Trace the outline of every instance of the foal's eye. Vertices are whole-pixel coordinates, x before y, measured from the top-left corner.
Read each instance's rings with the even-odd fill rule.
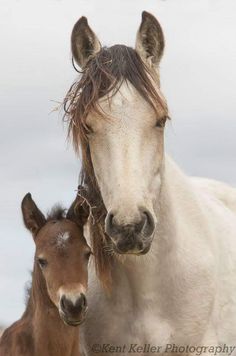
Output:
[[[42,258],[38,258],[38,263],[41,269],[44,269],[47,265],[48,264],[47,260]]]
[[[85,257],[88,261],[92,253],[91,251],[87,252],[86,251]]]

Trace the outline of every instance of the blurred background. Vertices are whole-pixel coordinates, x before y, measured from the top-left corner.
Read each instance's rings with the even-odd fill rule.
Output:
[[[236,0],[98,0],[0,0],[0,44],[1,48],[0,65],[1,76],[0,85],[0,199],[0,325],[7,326],[20,317],[24,309],[24,285],[29,280],[33,262],[34,246],[31,236],[23,226],[20,209],[20,204],[24,195],[29,191],[40,208],[46,213],[58,200],[68,207],[75,195],[80,167],[80,163],[66,139],[66,126],[62,122],[62,112],[52,111],[63,99],[66,92],[78,75],[71,66],[70,35],[72,27],[78,18],[83,15],[88,17],[89,23],[99,37],[103,45],[122,43],[133,46],[137,30],[141,20],[141,13],[144,9],[154,14],[162,24],[166,40],[166,49],[161,65],[162,89],[168,100],[172,121],[168,123],[166,131],[166,149],[189,175],[209,176],[236,185],[236,168],[235,164],[236,140]]]

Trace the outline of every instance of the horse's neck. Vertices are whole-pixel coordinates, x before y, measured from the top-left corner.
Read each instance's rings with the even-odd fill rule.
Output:
[[[156,233],[160,238],[161,242],[166,242],[172,245],[180,242],[176,240],[176,233],[178,230],[179,223],[182,218],[186,216],[190,219],[189,212],[199,210],[199,200],[190,178],[184,174],[172,159],[168,156],[166,156],[163,166],[162,177],[162,183],[159,197],[157,200],[157,208],[156,212],[159,222],[157,228]]]
[[[39,355],[49,356],[53,355],[62,356],[73,356],[78,355],[79,346],[78,329],[70,327],[64,324],[60,317],[57,309],[51,301],[48,295],[45,281],[38,266],[35,265],[33,275],[31,292],[26,312],[27,317],[31,319],[34,344],[35,355]]]
[[[166,156],[165,158],[162,176],[162,182],[161,189],[157,203],[157,208],[156,212],[159,222],[156,231],[156,236],[159,236],[158,246],[169,244],[169,248],[174,248],[182,243],[181,238],[181,234],[178,234],[186,221],[189,225],[194,224],[195,225],[202,221],[203,217],[202,208],[202,193],[194,186],[190,177],[186,176],[170,157]]]

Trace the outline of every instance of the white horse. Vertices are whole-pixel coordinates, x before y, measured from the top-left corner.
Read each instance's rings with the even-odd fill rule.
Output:
[[[83,69],[82,77],[72,89],[66,100],[69,105],[70,128],[76,148],[81,147],[83,154],[83,167],[86,183],[93,190],[93,195],[104,204],[103,222],[106,234],[97,253],[112,254],[112,262],[109,266],[112,280],[110,293],[105,290],[96,276],[95,268],[91,265],[88,302],[89,308],[87,319],[83,327],[82,350],[85,355],[123,354],[138,353],[144,355],[152,352],[147,346],[159,347],[158,353],[175,352],[173,344],[203,346],[236,345],[236,190],[222,183],[204,179],[187,177],[164,151],[164,128],[168,113],[166,102],[160,90],[159,65],[164,49],[164,39],[160,23],[150,14],[143,12],[141,25],[138,32],[135,50],[122,45],[103,48],[83,16],[76,24],[72,33],[72,50],[74,59]],[[92,238],[94,244],[98,238],[96,234]],[[233,347],[227,354],[236,352]],[[206,347],[205,352],[211,352]],[[91,221],[90,228],[94,229]]]

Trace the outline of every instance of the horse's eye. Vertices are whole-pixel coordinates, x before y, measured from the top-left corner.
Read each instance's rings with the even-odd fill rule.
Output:
[[[47,260],[42,258],[38,258],[38,263],[41,269],[44,269],[47,265],[48,264]]]
[[[93,132],[93,128],[92,130],[91,126],[86,123],[86,129],[87,133],[86,131],[87,135],[94,133]]]
[[[168,117],[166,116],[162,117],[164,118],[158,119],[158,120],[156,124],[156,127],[163,128],[165,125],[166,121]]]

